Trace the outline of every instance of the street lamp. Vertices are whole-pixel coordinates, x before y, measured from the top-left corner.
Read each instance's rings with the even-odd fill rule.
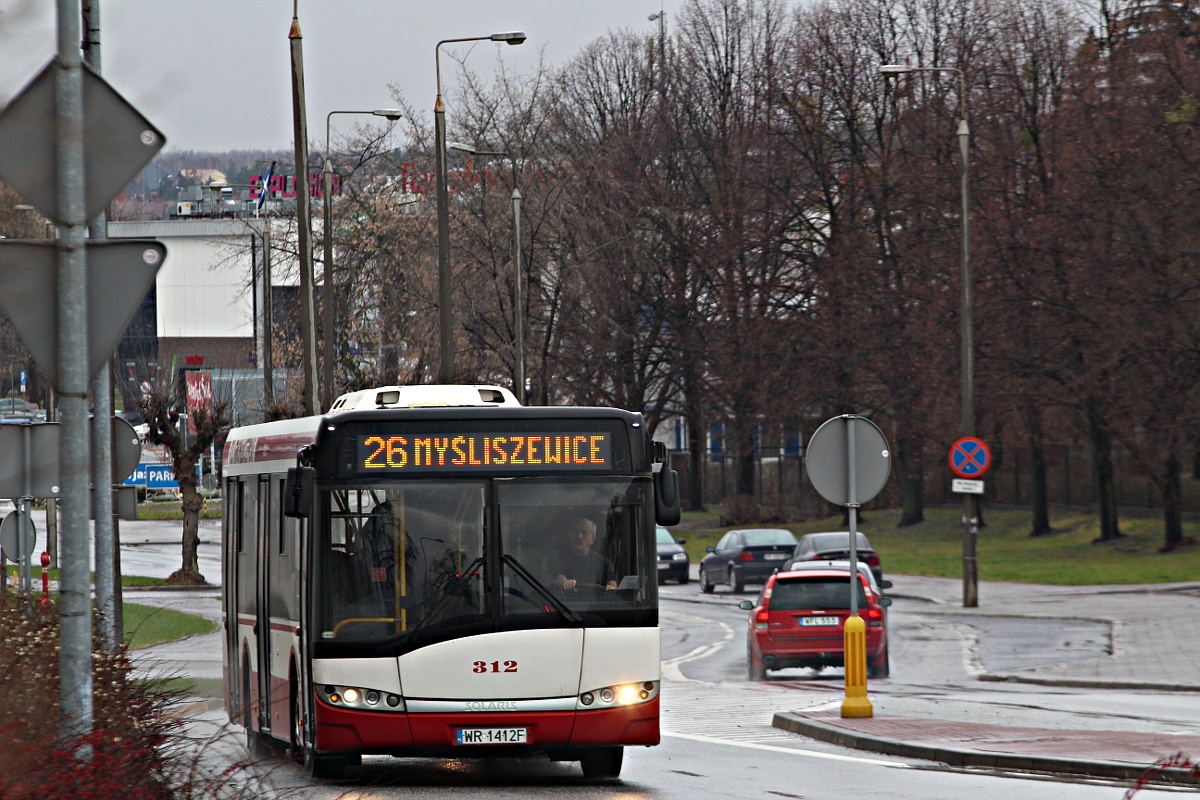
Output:
[[[324,221],[324,303],[322,324],[324,332],[323,375],[322,405],[326,409],[330,408],[334,400],[335,346],[335,320],[333,283],[334,269],[331,198],[332,192],[332,169],[330,145],[331,117],[336,114],[356,114],[381,116],[393,122],[401,118],[402,114],[398,109],[377,109],[369,111],[357,111],[337,110],[327,113],[325,149],[326,156],[323,167]]]
[[[659,65],[660,75],[665,69],[665,32],[666,18],[664,9],[648,15],[647,19],[652,22],[657,21],[659,24]]]
[[[489,156],[509,158],[512,163],[513,181],[514,185],[511,195],[513,215],[513,263],[514,267],[513,292],[514,358],[514,374],[513,383],[515,396],[520,403],[525,404],[524,316],[523,312],[522,263],[521,236],[520,232],[522,195],[517,184],[517,160],[507,152],[480,151],[460,143],[450,143],[449,148],[473,156]]]
[[[527,39],[523,32],[506,32],[477,37],[471,37],[441,40],[435,47],[435,74],[437,94],[435,105],[435,156],[438,234],[439,312],[440,342],[440,381],[444,384],[455,383],[454,362],[452,291],[449,258],[448,205],[445,122],[440,77],[440,47],[444,44],[488,40],[505,42],[511,45],[519,45]]]
[[[973,291],[970,260],[968,153],[970,135],[967,117],[967,91],[964,70],[951,67],[912,67],[905,65],[889,64],[880,66],[879,73],[885,77],[896,77],[919,71],[957,73],[959,80],[959,112],[960,120],[956,134],[959,142],[961,168],[960,172],[961,276],[960,315],[960,353],[962,376],[961,415],[961,436],[975,436],[973,320]],[[976,543],[978,520],[977,500],[975,495],[963,493],[963,607],[974,607],[978,606]]]

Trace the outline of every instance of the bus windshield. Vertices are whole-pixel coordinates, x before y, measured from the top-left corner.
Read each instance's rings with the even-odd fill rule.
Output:
[[[376,486],[341,487],[324,492],[326,519],[313,560],[319,576],[315,603],[318,625],[318,649],[400,653],[439,639],[502,628],[636,623],[637,612],[652,612],[656,604],[655,558],[652,546],[653,525],[644,517],[649,483],[642,479],[598,478],[531,478],[466,481],[405,481]],[[657,624],[649,617],[640,624]]]
[[[643,517],[645,484],[626,479],[569,481],[528,478],[496,481],[502,549],[523,567],[506,570],[503,580],[503,596],[506,613],[528,612],[530,605],[553,606],[546,593],[577,612],[615,611],[645,605],[657,597],[650,595],[650,587],[656,587],[656,552],[649,558],[652,529]]]

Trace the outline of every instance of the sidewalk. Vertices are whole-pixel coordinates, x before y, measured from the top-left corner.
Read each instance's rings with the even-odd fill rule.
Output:
[[[920,602],[919,615],[967,617],[1006,617],[1100,622],[1110,626],[1111,654],[1083,660],[980,674],[978,681],[1011,682],[1090,689],[1186,693],[1186,702],[1197,702],[1191,693],[1200,691],[1200,582],[1138,586],[1066,587],[1000,583],[981,583],[978,609],[961,607],[961,584],[959,580],[889,575],[894,584],[891,596]],[[936,695],[920,705],[904,704],[907,713],[843,719],[836,713],[777,712],[774,727],[853,749],[940,762],[951,766],[1039,772],[1124,780],[1139,780],[1150,766],[1180,754],[1192,761],[1200,759],[1200,735],[1139,730],[1080,729],[1080,715],[1038,709],[1039,726],[988,724],[967,720],[962,709],[938,702]],[[1200,785],[1196,772],[1185,766],[1157,770],[1150,780],[1194,786]]]

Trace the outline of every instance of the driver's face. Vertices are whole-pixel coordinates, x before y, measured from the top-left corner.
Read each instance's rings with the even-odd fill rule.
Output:
[[[590,549],[596,538],[595,530],[593,526],[585,520],[581,520],[573,524],[570,530],[569,540],[572,551],[579,556],[586,555]]]

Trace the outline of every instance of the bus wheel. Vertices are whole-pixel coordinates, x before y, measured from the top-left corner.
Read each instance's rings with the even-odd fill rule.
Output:
[[[585,777],[589,779],[614,779],[619,777],[623,759],[623,749],[620,745],[614,747],[594,748],[581,752],[580,764]]]
[[[305,742],[304,742],[303,719],[301,708],[301,700],[299,688],[293,684],[290,704],[291,758],[297,763],[303,763]]]
[[[304,747],[303,763],[305,771],[309,776],[315,779],[337,779],[343,776],[345,768],[348,764],[348,760],[343,757],[320,755],[310,748]]]
[[[247,751],[251,759],[260,760],[271,755],[270,751],[263,742],[259,734],[253,730],[253,714],[248,659],[243,661],[242,712],[242,722],[245,732],[245,742]]]

